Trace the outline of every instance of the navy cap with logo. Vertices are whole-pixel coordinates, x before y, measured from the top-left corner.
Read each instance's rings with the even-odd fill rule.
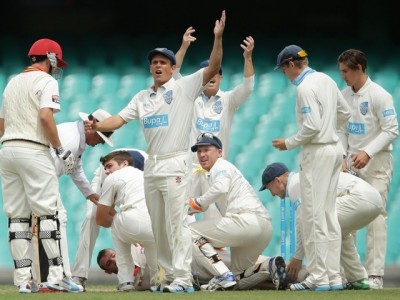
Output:
[[[160,54],[165,56],[171,61],[173,65],[176,65],[176,60],[174,52],[166,48],[155,48],[148,53],[148,59],[151,65],[152,58],[157,54]]]
[[[191,147],[191,151],[194,152],[196,152],[198,148],[198,146],[208,146],[212,145],[218,148],[218,149],[222,149],[222,143],[220,139],[216,136],[215,137],[212,133],[206,132],[204,133],[203,133],[198,136],[196,144],[195,144]]]
[[[204,60],[206,61],[201,62],[199,66],[200,69],[209,66],[209,60]],[[220,67],[219,72],[220,75],[222,75],[222,67]]]
[[[308,55],[305,50],[304,50],[300,47],[296,45],[289,45],[284,48],[278,55],[277,59],[277,63],[274,69],[275,70],[276,70],[282,67],[282,65],[290,61],[299,60],[304,58],[308,56]]]
[[[262,191],[266,189],[266,185],[276,178],[289,171],[286,165],[282,163],[278,162],[271,164],[267,166],[262,175],[262,185],[259,191]]]

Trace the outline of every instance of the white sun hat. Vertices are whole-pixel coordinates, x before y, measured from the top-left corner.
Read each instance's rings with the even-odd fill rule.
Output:
[[[94,117],[98,123],[112,116],[111,114],[106,111],[102,109],[99,109],[94,112],[90,114],[88,114],[83,112],[79,112],[79,115],[82,120],[93,120]],[[95,131],[100,135],[100,136],[109,146],[113,147],[113,143],[111,137],[114,131],[106,132]]]

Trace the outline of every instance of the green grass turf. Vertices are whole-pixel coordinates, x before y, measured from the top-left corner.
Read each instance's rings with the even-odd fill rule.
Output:
[[[173,299],[216,300],[224,299],[235,300],[251,300],[255,299],[270,300],[315,300],[378,300],[396,300],[400,299],[400,289],[390,288],[378,291],[374,290],[364,291],[317,292],[298,292],[265,290],[243,291],[202,292],[196,292],[192,294],[172,294],[144,292],[129,292],[123,293],[115,291],[115,285],[93,285],[87,288],[87,291],[83,293],[47,293],[25,294],[19,294],[16,287],[11,285],[0,285],[0,299],[14,300],[18,299],[29,298],[37,300],[44,299],[72,299],[90,299],[103,300],[136,299],[140,300],[167,299]]]

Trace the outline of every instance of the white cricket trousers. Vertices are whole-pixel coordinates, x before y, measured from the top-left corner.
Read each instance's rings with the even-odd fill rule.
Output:
[[[72,276],[82,277],[83,278],[88,279],[88,275],[93,252],[99,233],[100,227],[96,222],[96,218],[97,206],[87,199],[86,204],[86,215],[81,227],[77,251],[76,252],[74,262],[72,269]]]
[[[230,247],[231,258],[230,263],[230,270],[234,275],[238,275],[242,273],[247,269],[255,264],[260,255],[268,245],[272,237],[272,225],[270,219],[259,217],[253,213],[229,214],[227,216],[220,218],[203,219],[189,224],[194,241],[198,240],[200,237],[204,237],[214,248]],[[215,264],[211,264],[210,257],[203,255],[203,264],[209,265],[214,268],[213,274],[222,276],[221,272],[229,270],[226,265],[224,270]]]
[[[54,161],[48,148],[41,146],[29,143],[28,147],[21,146],[25,142],[8,142],[3,144],[0,154],[0,171],[2,183],[3,199],[3,207],[8,219],[22,218],[31,219],[31,214],[38,216],[44,216],[55,215],[57,210],[57,200],[59,196],[59,184],[56,174]],[[18,261],[28,259],[32,260],[33,249],[30,241],[22,239],[14,239],[9,243],[11,255],[13,259]],[[31,267],[23,267],[14,269],[14,284],[18,286],[31,280]],[[42,240],[48,258],[56,258],[61,256],[58,241],[51,238]],[[53,284],[57,284],[63,279],[63,269],[61,264],[57,266],[50,266],[47,281]],[[41,231],[53,231],[58,229],[55,221],[51,220],[44,220],[40,222]],[[28,223],[12,223],[9,228],[9,232],[26,231],[30,230]]]
[[[300,207],[302,215],[301,224],[302,228],[302,238],[304,247],[307,269],[310,274],[306,281],[316,285],[338,285],[342,284],[340,272],[341,231],[337,216],[336,203],[336,197],[338,181],[343,157],[343,147],[338,143],[331,144],[311,144],[305,145],[301,151],[300,170],[299,174],[302,204]]]
[[[151,226],[151,222],[147,210],[131,208],[126,209],[128,210],[121,211],[114,216],[113,222],[111,227],[111,231],[116,253],[116,262],[118,269],[118,279],[120,284],[134,281],[132,271],[135,267],[131,251],[132,244],[140,244],[144,249],[144,253],[146,258],[147,268],[149,271],[151,285],[155,285],[155,278],[158,270],[157,263],[157,253],[156,246]]]
[[[145,197],[152,224],[152,228],[157,248],[158,263],[158,267],[164,270],[166,283],[172,281],[185,287],[192,286],[192,277],[190,264],[192,259],[191,234],[186,222],[186,212],[185,205],[188,200],[188,175],[191,168],[191,160],[189,152],[180,152],[167,155],[150,155],[145,162],[144,173]]]
[[[344,270],[344,274],[347,281],[352,282],[368,277],[367,273],[360,260],[360,257],[357,250],[354,235],[355,231],[360,229],[367,225],[383,212],[383,206],[381,197],[377,190],[371,190],[371,189],[366,182],[358,182],[351,188],[347,194],[337,198],[337,205],[338,219],[341,227],[342,233],[341,264]]]
[[[377,189],[381,196],[383,201],[384,209],[380,215],[367,226],[367,245],[365,265],[368,275],[383,276],[384,272],[386,254],[387,240],[387,229],[386,224],[387,214],[386,212],[387,198],[392,177],[393,171],[393,159],[391,153],[384,151],[376,154],[363,169],[355,169],[353,166],[352,170],[360,177]]]

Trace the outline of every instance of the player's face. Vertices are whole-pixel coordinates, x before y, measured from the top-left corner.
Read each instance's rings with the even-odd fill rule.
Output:
[[[99,264],[100,266],[106,273],[111,274],[117,274],[118,272],[118,268],[116,264],[115,253],[114,251],[108,250],[110,251],[106,251],[102,258],[100,259]]]
[[[105,143],[104,141],[97,132],[93,131],[91,132],[87,132],[86,135],[86,144],[93,147],[99,144],[103,144]]]
[[[165,56],[160,54],[155,54],[157,55],[154,55],[151,61],[150,68],[150,72],[152,73],[154,80],[155,86],[159,86],[165,83],[171,79],[173,72],[174,71],[176,66],[172,64],[170,60]]]
[[[280,177],[275,177],[273,180],[266,185],[266,190],[267,188],[270,192],[272,196],[277,196],[281,198],[285,198],[286,190],[285,184],[282,181]]]
[[[217,147],[211,145],[208,145],[204,146],[198,146],[197,152],[198,160],[201,166],[204,170],[209,171],[215,163],[218,158],[222,156],[222,150],[217,148]]]
[[[204,93],[209,97],[216,95],[219,89],[221,81],[222,81],[222,75],[218,74],[216,74],[206,85],[204,89]]]
[[[127,161],[122,162],[124,163],[118,164],[118,162],[116,160],[112,159],[105,163],[104,168],[106,175],[108,175],[118,170],[119,170],[127,165]]]
[[[339,63],[339,69],[341,73],[341,76],[348,86],[354,86],[358,84],[358,82],[362,77],[363,73],[361,67],[361,65],[357,66],[360,68],[356,70],[354,70],[348,67],[346,63]]]

